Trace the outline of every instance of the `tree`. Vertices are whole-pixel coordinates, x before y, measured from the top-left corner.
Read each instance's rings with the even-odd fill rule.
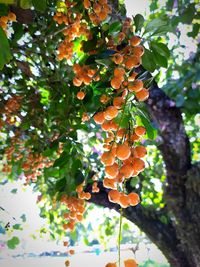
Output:
[[[175,1],[168,1],[162,9],[158,9],[158,1],[151,1],[151,15],[147,21],[138,13],[132,20],[127,19],[124,4],[119,1],[100,1],[99,6],[91,1],[43,1],[20,1],[20,6],[14,5],[1,4],[0,52],[1,84],[1,119],[0,124],[5,137],[2,141],[2,151],[8,161],[2,170],[9,173],[10,179],[15,179],[22,174],[26,176],[28,184],[32,179],[47,205],[55,206],[57,201],[70,204],[66,194],[75,200],[76,192],[82,193],[82,183],[85,182],[84,189],[87,193],[82,197],[100,205],[121,210],[119,205],[108,201],[108,189],[101,184],[104,168],[100,163],[97,151],[92,151],[107,137],[93,121],[85,123],[90,117],[94,117],[95,121],[101,120],[100,112],[111,106],[109,100],[121,96],[119,88],[128,86],[124,83],[124,68],[127,77],[142,81],[142,87],[136,84],[128,89],[136,98],[117,99],[121,116],[116,118],[112,127],[125,128],[128,136],[138,127],[147,129],[145,145],[155,145],[157,149],[151,149],[154,160],[154,167],[146,169],[136,178],[132,171],[131,178],[125,184],[125,190],[128,194],[133,191],[138,193],[143,201],[139,205],[123,208],[123,215],[142,229],[164,254],[172,266],[199,266],[200,257],[200,234],[198,206],[200,202],[198,177],[200,165],[195,160],[196,138],[191,145],[184,126],[194,119],[198,109],[192,101],[199,101],[200,94],[196,89],[198,82],[199,48],[193,57],[183,62],[181,66],[176,63],[176,49],[180,44],[179,40],[180,34],[179,30],[180,23],[191,25],[192,29],[188,34],[196,41],[199,28],[196,2],[180,1],[177,7]],[[49,219],[53,226],[55,213],[64,217],[62,223],[68,216],[65,212],[66,207],[49,213]],[[156,177],[162,185],[163,192],[158,194],[153,187],[152,177]],[[170,39],[170,33],[176,34],[178,40],[172,47],[171,56],[167,44]],[[14,21],[11,25],[14,33],[7,32],[8,39],[2,29],[6,30],[8,21]],[[162,82],[162,68],[167,68],[162,91],[158,85]],[[115,109],[107,113],[112,118],[119,113]],[[148,88],[141,97],[139,93],[143,86]],[[122,63],[123,69],[118,69],[119,73],[113,71]],[[64,228],[73,228],[73,224],[64,224]],[[85,140],[90,148],[86,152],[84,144]],[[194,136],[197,129],[196,125],[190,135]],[[176,71],[179,75],[176,79],[171,75]],[[110,133],[111,143],[117,141]],[[142,37],[143,50],[138,35]],[[132,45],[135,55],[129,51]],[[150,75],[156,70],[156,78]],[[98,176],[98,185],[93,181]],[[134,149],[137,141],[133,139]],[[142,65],[140,65],[140,56],[142,56]],[[82,135],[86,132],[90,138]],[[100,117],[95,119],[97,113]],[[133,55],[133,61],[129,60]],[[193,156],[191,151],[193,145]]]

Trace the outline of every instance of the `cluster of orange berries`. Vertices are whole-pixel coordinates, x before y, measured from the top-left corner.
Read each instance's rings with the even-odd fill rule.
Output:
[[[69,59],[71,59],[73,55],[73,42],[76,38],[81,36],[84,35],[88,40],[91,36],[90,32],[88,29],[87,24],[86,22],[81,20],[82,16],[82,14],[76,11],[71,10],[73,9],[73,8],[76,4],[77,3],[73,1],[73,3],[69,1],[65,2],[66,7],[66,11],[64,8],[62,12],[56,12],[56,13],[53,17],[54,21],[55,21],[59,24],[65,24],[66,26],[63,30],[62,32],[65,37],[65,40],[59,45],[58,50],[58,60]]]
[[[74,76],[73,81],[74,86],[79,87],[82,85],[88,85],[93,81],[98,81],[100,80],[100,76],[97,74],[97,70],[95,69],[93,69],[86,65],[81,66],[78,64],[74,64],[73,66],[73,70],[75,74],[75,78]],[[85,96],[85,92],[84,91],[80,91],[77,93],[77,97],[79,100],[83,100]]]
[[[5,31],[3,32],[7,33],[7,29],[8,25],[9,22],[13,22],[16,21],[16,16],[13,12],[9,12],[7,16],[1,16],[0,19],[0,27]]]
[[[68,209],[68,212],[65,213],[64,216],[65,219],[69,221],[63,225],[64,230],[66,230],[73,231],[76,223],[82,221],[83,217],[83,214],[85,210],[85,201],[82,199],[77,198],[75,197],[64,195],[63,195],[61,199],[61,203],[65,204],[67,209]]]
[[[94,25],[98,25],[108,17],[108,16],[111,12],[111,8],[110,6],[107,2],[107,0],[103,0],[95,1],[94,2],[89,0],[84,0],[83,3],[84,7],[89,11],[88,14],[91,21]]]
[[[7,164],[4,164],[2,171],[7,173],[11,172],[11,163],[14,158],[16,162],[22,160],[21,165],[21,167],[23,171],[26,178],[26,182],[32,181],[35,182],[39,176],[41,176],[43,168],[52,166],[53,162],[46,157],[40,154],[33,154],[30,148],[25,147],[24,142],[18,136],[14,136],[11,141],[11,143],[9,147],[5,150],[5,154],[7,162]]]
[[[21,107],[21,103],[22,97],[20,96],[14,95],[8,99],[4,105],[4,106],[0,111],[1,114],[4,114],[4,118],[1,119],[1,125],[2,127],[5,123],[9,125],[12,125],[16,123],[16,116],[18,113]]]
[[[124,260],[124,267],[137,267],[138,265],[134,259],[126,259],[128,260]],[[104,267],[117,267],[117,263],[109,263]]]
[[[64,195],[63,195],[61,199],[61,203],[65,204],[68,211],[63,215],[64,217],[67,221],[67,223],[64,223],[63,226],[64,230],[71,231],[73,231],[75,227],[76,223],[81,222],[83,219],[83,215],[85,211],[85,200],[83,199],[88,199],[88,194],[86,198],[80,198]],[[70,261],[68,258],[65,262],[65,266],[70,266]],[[71,255],[72,255],[76,252],[72,249],[71,249],[67,252]],[[66,241],[64,241],[63,244],[66,247],[70,244]],[[80,191],[80,187],[79,185],[79,189]],[[79,192],[82,193],[82,192],[83,191]]]

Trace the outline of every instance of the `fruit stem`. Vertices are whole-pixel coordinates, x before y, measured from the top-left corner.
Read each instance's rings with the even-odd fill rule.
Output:
[[[119,227],[118,243],[118,259],[119,267],[120,267],[121,263],[121,248],[120,250],[121,246],[121,240],[122,226],[123,210],[121,207],[120,212]]]

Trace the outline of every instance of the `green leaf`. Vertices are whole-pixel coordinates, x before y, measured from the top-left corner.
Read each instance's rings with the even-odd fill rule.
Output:
[[[138,117],[137,115],[136,118],[137,125],[143,125],[146,129],[146,134],[148,139],[155,140],[155,139],[157,135],[157,130],[152,124],[149,120],[140,113]]]
[[[137,177],[133,177],[130,182],[131,187],[134,188],[135,188],[135,187],[139,182],[139,178]]]
[[[32,0],[33,5],[37,11],[44,12],[46,9],[47,5],[46,0]]]
[[[17,248],[16,247],[20,242],[19,238],[15,236],[16,237],[14,237],[11,239],[7,241],[7,244],[8,248],[13,249]]]
[[[15,224],[14,226],[13,224],[13,229],[18,230],[23,230],[23,229],[20,224]]]
[[[168,24],[168,22],[167,21],[160,18],[156,18],[154,19],[153,19],[149,22],[147,24],[145,28],[145,32],[153,32],[151,31],[155,32],[155,30],[156,30],[163,26],[167,26]]]
[[[76,174],[75,175],[75,184],[78,185],[82,183],[83,183],[83,182],[85,178],[84,176],[80,170],[77,170]]]
[[[60,156],[59,158],[55,160],[53,167],[58,167],[56,166],[61,167],[65,165],[66,165],[69,160],[69,156],[67,152],[64,151]]]
[[[170,52],[167,46],[168,45],[166,45],[163,43],[158,43],[154,41],[153,40],[150,44],[150,47],[156,51],[156,52],[165,57],[168,58],[170,57]]]
[[[16,0],[0,0],[0,3],[4,4],[8,4],[6,5],[11,4],[15,4]]]
[[[12,194],[16,194],[17,193],[17,189],[12,189],[11,192]]]
[[[95,37],[91,40],[87,41],[83,41],[82,44],[83,51],[87,53],[88,52],[95,49],[97,44],[97,38]]]
[[[190,3],[186,9],[184,9],[184,11],[180,14],[179,18],[180,22],[187,24],[188,24],[192,23],[192,19],[193,20],[196,9],[195,10],[195,5],[196,4],[192,3],[191,4]]]
[[[14,32],[14,40],[17,41],[22,37],[24,33],[23,26],[22,24],[16,22],[15,21],[12,25]]]
[[[135,31],[138,32],[136,31],[140,31],[144,24],[144,18],[141,14],[137,14],[134,18],[134,22],[136,29]]]
[[[108,33],[109,31],[109,34],[111,34],[119,32],[121,30],[122,26],[121,22],[117,21],[115,22],[114,22],[110,25],[109,29]]]
[[[144,68],[150,72],[153,72],[156,68],[156,64],[154,60],[154,56],[152,52],[149,50],[145,48],[145,51],[142,57],[142,65]]]
[[[0,16],[6,16],[8,13],[9,9],[7,5],[3,4],[0,4]],[[1,3],[1,0],[0,2]]]
[[[161,55],[154,49],[153,48],[153,52],[152,50],[154,56],[154,60],[157,65],[161,67],[167,68],[168,66],[168,62],[166,58],[167,57],[165,57]]]
[[[22,220],[22,222],[26,222],[26,215],[24,214],[20,217]]]
[[[12,58],[12,57],[9,44],[8,40],[6,36],[6,35],[1,27],[0,28],[0,70],[2,70],[5,64],[7,64]]]
[[[32,1],[30,0],[20,0],[20,7],[23,9],[30,9],[32,5]]]

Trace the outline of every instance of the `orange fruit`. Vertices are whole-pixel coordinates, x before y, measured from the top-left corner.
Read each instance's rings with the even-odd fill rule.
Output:
[[[101,94],[100,101],[100,102],[104,104],[108,102],[110,98],[106,95],[104,93],[102,96]]]
[[[83,3],[85,9],[89,9],[91,5],[90,0],[84,0]]]
[[[121,128],[117,131],[116,136],[119,138],[123,138],[126,132],[126,129],[125,128]]]
[[[141,136],[145,135],[146,131],[145,127],[141,126],[137,126],[135,129],[135,133],[139,136]]]
[[[124,144],[119,145],[117,146],[116,155],[120,160],[124,160],[126,159],[130,156],[131,152],[131,151],[130,147]]]
[[[78,79],[80,78],[75,77],[74,76],[73,81],[74,86],[78,87],[81,86],[82,82],[82,80]]]
[[[128,194],[129,201],[131,206],[136,206],[140,201],[139,195],[137,193],[131,192],[133,193]]]
[[[125,65],[125,67],[128,69],[133,69],[131,68],[138,67],[141,63],[141,61],[139,57],[135,56],[131,56],[126,60]]]
[[[128,77],[128,81],[134,81],[136,77],[138,74],[139,73],[134,72]]]
[[[133,163],[133,168],[134,170],[140,172],[138,171],[142,171],[145,167],[145,164],[143,160],[139,158],[135,158],[134,157],[133,161],[132,165]]]
[[[112,164],[114,165],[106,166],[105,169],[105,173],[109,176],[107,177],[114,178],[118,175],[119,170],[118,169],[118,164],[116,163]]]
[[[121,97],[115,97],[113,100],[113,106],[117,108],[118,109],[120,109],[124,103],[124,99]]]
[[[137,36],[133,36],[130,40],[131,47],[132,46],[136,46],[140,44],[141,40],[141,38]]]
[[[85,96],[85,93],[83,91],[79,91],[77,94],[77,98],[80,100],[83,100]]]
[[[106,121],[107,120],[111,120],[116,117],[117,117],[118,113],[118,109],[114,106],[109,106],[109,108],[108,106],[104,112],[105,116]]]
[[[139,136],[135,133],[133,134],[132,134],[130,138],[132,142],[136,142],[140,140],[140,136]]]
[[[111,125],[110,126],[110,121],[105,121],[101,126],[102,130],[105,131],[110,131]]]
[[[99,112],[95,114],[93,118],[96,124],[102,124],[105,120],[105,116],[104,112]]]
[[[65,265],[66,267],[70,266],[70,261],[68,260],[65,261]]]
[[[123,55],[122,55],[118,53],[116,54],[112,57],[112,60],[116,63],[114,64],[118,64],[117,65],[122,63],[123,61]]]
[[[101,157],[101,161],[105,166],[109,166],[113,165],[115,161],[115,157],[112,152],[104,152]]]
[[[116,77],[113,77],[111,80],[111,84],[112,88],[116,89],[117,91],[119,89],[121,85],[121,81]]]
[[[75,250],[71,249],[70,251],[69,249],[69,254],[72,255],[76,254],[75,253]]]
[[[143,146],[138,146],[134,148],[134,156],[140,158],[146,157],[145,156],[147,153],[147,151],[145,147]]]
[[[124,261],[124,267],[137,267],[138,265],[134,259],[128,259]]]
[[[64,246],[68,246],[69,244],[69,242],[65,241],[63,243]]]
[[[117,264],[115,263],[107,263],[105,267],[117,267]]]
[[[125,74],[125,70],[123,68],[117,67],[119,68],[115,68],[114,72],[114,76],[120,78],[124,76]]]
[[[103,181],[103,186],[106,188],[112,189],[116,189],[116,183],[115,179],[104,178]]]
[[[132,175],[134,171],[133,165],[130,163],[126,163],[128,164],[123,164],[120,169],[120,173],[123,177],[128,178],[132,177]]]
[[[133,47],[133,54],[136,56],[141,57],[144,53],[144,47],[139,45],[140,46],[137,46]]]
[[[110,202],[117,203],[119,202],[120,196],[121,193],[117,190],[110,190],[108,194],[108,198]]]
[[[128,196],[124,194],[121,194],[119,201],[120,206],[123,208],[127,208],[130,204]]]
[[[140,80],[136,80],[134,81],[128,85],[128,90],[132,92],[138,92],[142,90],[143,86],[143,82]]]
[[[136,97],[138,100],[139,101],[144,101],[148,99],[149,95],[149,91],[145,88],[142,89],[142,90],[136,93]]]

